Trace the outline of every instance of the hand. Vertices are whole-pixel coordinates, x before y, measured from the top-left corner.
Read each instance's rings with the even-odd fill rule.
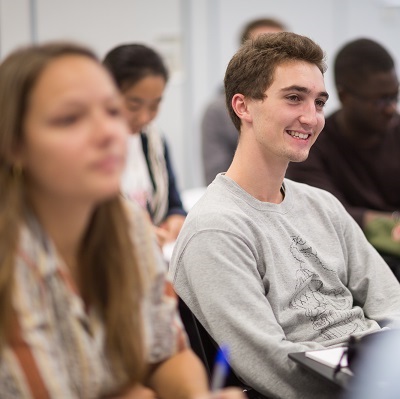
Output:
[[[165,219],[165,221],[161,223],[159,227],[166,230],[169,234],[169,241],[175,241],[180,231],[185,220],[185,216],[181,215],[178,215],[174,214],[176,215],[171,215]]]
[[[169,232],[165,229],[160,227],[154,226],[154,230],[156,235],[157,242],[161,249],[167,242],[169,242],[173,241]]]
[[[240,389],[236,388],[227,388],[216,392],[210,393],[207,395],[202,395],[198,397],[194,398],[197,399],[246,399],[246,397],[244,393]]]
[[[392,230],[392,237],[393,241],[400,242],[400,224],[396,224]]]

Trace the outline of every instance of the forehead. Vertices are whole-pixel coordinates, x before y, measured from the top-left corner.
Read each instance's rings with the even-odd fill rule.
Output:
[[[111,93],[116,90],[111,78],[107,72],[97,61],[82,55],[65,55],[52,60],[41,72],[32,91],[31,95],[40,98],[50,96],[54,98],[61,95],[69,93],[78,93],[90,95],[104,90]]]
[[[399,87],[399,83],[396,71],[393,68],[392,70],[383,72],[372,72],[368,74],[364,80],[355,81],[355,85],[360,88],[371,93],[378,93],[393,92],[398,91]]]
[[[287,87],[298,86],[306,88],[312,92],[320,93],[321,92],[325,92],[324,76],[317,66],[314,64],[303,61],[288,61],[278,65],[275,69],[272,83],[269,89],[267,89],[268,92],[276,90],[277,91],[281,90]]]
[[[132,85],[126,88],[123,93],[126,97],[145,98],[157,98],[161,96],[164,90],[166,82],[164,78],[160,75],[148,75]]]

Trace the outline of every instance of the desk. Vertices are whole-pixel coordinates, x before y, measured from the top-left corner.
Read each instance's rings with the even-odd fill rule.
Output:
[[[353,376],[341,370],[335,373],[335,370],[331,367],[323,364],[307,357],[306,358],[305,352],[298,352],[296,353],[289,353],[289,358],[308,370],[324,378],[328,381],[343,389],[347,389]]]

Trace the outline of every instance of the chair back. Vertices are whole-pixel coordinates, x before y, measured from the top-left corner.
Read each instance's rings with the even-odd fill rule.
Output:
[[[192,349],[204,364],[208,375],[209,383],[211,382],[213,367],[218,349],[218,345],[194,315],[184,301],[179,297],[179,309],[182,320],[189,338]],[[269,399],[265,396],[264,396],[253,389],[249,387],[240,380],[231,368],[226,381],[225,386],[233,386],[242,388],[249,399]]]

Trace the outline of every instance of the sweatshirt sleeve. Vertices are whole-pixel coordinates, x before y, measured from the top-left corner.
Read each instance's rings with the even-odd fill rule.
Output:
[[[344,235],[344,244],[346,248],[348,260],[347,264],[348,274],[348,279],[347,286],[352,294],[354,299],[354,304],[363,308],[364,313],[367,318],[377,321],[381,327],[400,327],[400,285],[393,273],[383,259],[375,249],[368,241],[360,228],[354,221],[343,209],[339,209],[337,213],[345,215],[342,219]],[[341,204],[338,204],[339,208],[343,208]]]

